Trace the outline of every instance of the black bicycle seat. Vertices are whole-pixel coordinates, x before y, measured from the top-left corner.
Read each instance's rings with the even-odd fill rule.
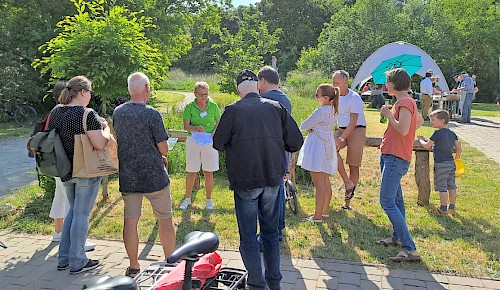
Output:
[[[137,290],[139,289],[137,285],[133,279],[129,277],[124,276],[111,277],[107,275],[106,276],[94,277],[90,279],[83,285],[82,289],[89,290]]]
[[[168,257],[167,262],[170,263],[174,263],[179,261],[187,257],[195,258],[201,254],[205,254],[213,252],[218,248],[219,243],[219,239],[214,233],[210,232],[193,231],[188,234],[184,237],[182,246],[176,250]]]

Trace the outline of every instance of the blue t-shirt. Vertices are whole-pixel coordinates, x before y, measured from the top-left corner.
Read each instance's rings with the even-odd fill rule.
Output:
[[[433,133],[429,138],[434,142],[433,149],[434,155],[433,153],[435,163],[439,163],[451,161],[453,162],[454,160],[452,153],[455,144],[455,140],[458,140],[457,135],[452,131],[447,128],[441,128]]]
[[[288,110],[289,113],[292,114],[292,108],[290,99],[287,97],[285,93],[280,90],[272,90],[268,92],[260,95],[262,96],[262,97],[273,100],[277,101]]]

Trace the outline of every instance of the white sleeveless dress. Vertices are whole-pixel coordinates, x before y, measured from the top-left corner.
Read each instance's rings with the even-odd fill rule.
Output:
[[[306,138],[302,147],[299,153],[297,164],[306,170],[314,172],[323,172],[329,174],[337,174],[337,155],[334,138],[334,134],[333,130],[336,118],[332,106],[326,105],[317,109],[300,125],[300,129],[304,131],[311,129],[313,130]]]

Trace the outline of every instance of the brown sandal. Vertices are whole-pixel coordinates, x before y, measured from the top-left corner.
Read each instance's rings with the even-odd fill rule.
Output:
[[[133,268],[127,267],[125,274],[125,276],[127,276],[133,278],[141,272],[140,268]]]
[[[416,253],[411,253],[413,252],[406,250],[402,250],[404,251],[400,251],[396,256],[390,257],[388,258],[392,261],[396,262],[413,261],[421,261],[421,257],[415,252]]]
[[[377,239],[376,244],[386,246],[384,247],[394,246],[394,247],[398,246],[402,246],[402,245],[401,241],[396,240],[393,238],[385,238],[387,239],[378,240]]]
[[[353,188],[347,189],[345,191],[345,200],[350,200],[354,197],[356,186],[351,187]]]

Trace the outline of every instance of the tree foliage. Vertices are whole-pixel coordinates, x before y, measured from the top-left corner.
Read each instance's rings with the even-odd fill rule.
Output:
[[[106,10],[103,5],[105,0],[90,1],[80,0],[72,0],[77,10],[76,15],[68,16],[56,25],[62,30],[58,35],[39,48],[47,55],[35,60],[34,66],[40,69],[42,74],[50,74],[52,82],[69,79],[77,75],[86,75],[93,83],[93,89],[102,100],[113,99],[126,93],[126,79],[129,74],[135,71],[141,71],[145,73],[153,80],[159,80],[165,75],[167,64],[165,56],[159,51],[145,35],[145,28],[153,26],[151,19],[142,15],[142,12],[132,12],[123,6],[114,6]]]
[[[266,22],[260,21],[257,14],[253,13],[249,10],[244,12],[241,19],[237,19],[237,27],[234,35],[228,28],[222,28],[220,36],[220,42],[213,46],[223,51],[223,55],[217,55],[215,65],[219,76],[221,80],[221,91],[232,92],[236,92],[236,84],[235,80],[238,72],[246,68],[257,70],[264,65],[264,57],[275,52],[281,30],[279,28],[270,33]]]
[[[390,42],[403,41],[417,45],[429,54],[439,66],[450,83],[452,75],[466,69],[479,76],[478,86],[481,88],[477,100],[488,101],[494,100],[499,91],[498,76],[498,58],[500,54],[500,39],[496,36],[500,28],[500,6],[486,0],[461,1],[457,0],[432,0],[426,1],[416,0],[398,1],[372,0],[363,0],[344,6],[333,16],[318,38],[318,44],[316,48],[302,51],[301,59],[297,63],[300,70],[311,71],[318,69],[328,74],[337,69],[345,69],[354,75],[366,58],[377,49]]]

